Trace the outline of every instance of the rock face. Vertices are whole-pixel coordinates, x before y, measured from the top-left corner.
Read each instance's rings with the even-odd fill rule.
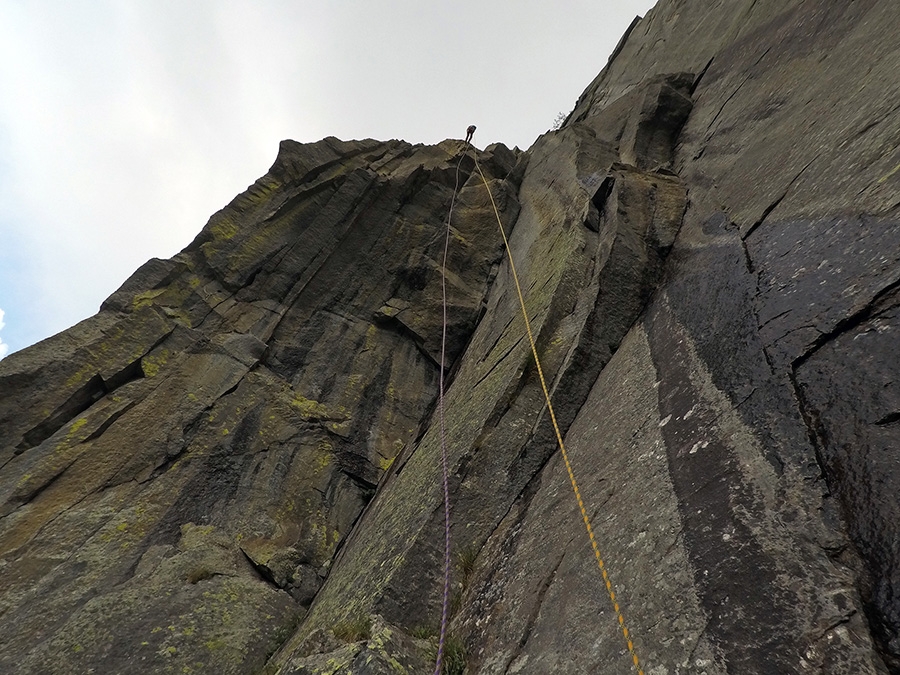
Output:
[[[663,0],[631,28],[560,130],[543,135],[526,154],[497,145],[466,154],[457,140],[426,148],[395,141],[284,143],[270,172],[213,217],[194,242],[174,259],[148,261],[88,321],[0,362],[0,671],[23,673],[418,673],[432,670],[442,595],[443,521],[436,399],[440,357],[442,232],[456,185],[450,253],[446,415],[455,560],[447,673],[622,673],[634,670],[556,445],[491,203],[473,160],[483,169],[507,231],[541,360],[574,471],[640,665],[645,673],[900,673],[900,366],[895,354],[900,320],[900,90],[899,13],[889,0],[723,0],[716,4]]]
[[[474,165],[457,141],[430,148],[370,141],[347,143],[329,139],[307,146],[285,141],[270,172],[215,216],[187,249],[170,261],[151,260],[108,299],[96,317],[2,362],[0,416],[2,428],[2,622],[5,647],[0,653],[0,670],[12,673],[139,672],[254,673],[295,627],[326,578],[334,554],[401,449],[414,443],[436,397],[440,334],[440,258],[444,220],[457,178],[460,186],[450,268],[448,357],[456,359],[483,310],[483,299],[501,258],[501,241],[487,195],[466,185]],[[517,154],[497,145],[479,157],[510,228],[517,213]]]

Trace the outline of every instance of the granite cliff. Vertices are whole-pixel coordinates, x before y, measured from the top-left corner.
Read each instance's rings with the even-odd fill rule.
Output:
[[[53,673],[429,673],[433,667],[442,590],[443,522],[436,403],[440,355],[442,238],[447,211],[459,178],[448,267],[449,329],[447,413],[454,558],[448,673],[626,673],[633,667],[588,542],[550,425],[491,202],[473,163],[477,155],[506,228],[559,421],[615,589],[645,673],[900,673],[900,300],[900,14],[892,0],[664,0],[631,27],[563,125],[523,152],[497,144],[466,153],[460,140],[427,147],[398,141],[283,142],[270,171],[212,217],[191,245],[172,259],[148,261],[91,318],[0,363],[0,672]]]

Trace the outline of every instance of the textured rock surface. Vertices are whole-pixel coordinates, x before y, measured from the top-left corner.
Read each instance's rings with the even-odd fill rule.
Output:
[[[441,230],[460,168],[450,267],[450,385],[446,401],[453,509],[452,668],[473,673],[628,672],[632,664],[588,542],[547,415],[511,277],[484,185],[456,141],[434,146],[328,139],[308,146],[285,142],[270,172],[210,220],[193,244],[172,260],[147,262],[90,320],[0,363],[0,671],[28,673],[160,672],[304,674],[430,672],[440,614],[443,513],[434,407],[439,359]],[[900,79],[900,14],[890,1],[664,0],[631,28],[563,126],[522,153],[494,145],[478,155],[504,219],[553,402],[609,574],[646,673],[900,673],[900,371],[895,354],[900,323]]]
[[[271,171],[214,217],[190,246],[171,261],[150,261],[108,299],[96,317],[2,362],[0,416],[3,432],[0,523],[3,648],[0,671],[28,673],[114,671],[243,673],[258,669],[302,616],[321,585],[333,555],[400,449],[412,442],[435,397],[439,340],[441,234],[459,163],[461,185],[474,166],[455,141],[434,147],[369,141],[349,143],[329,139],[306,147],[285,141]],[[502,252],[491,209],[483,193],[461,189],[450,273],[450,360],[456,359],[483,310],[483,299]],[[480,156],[510,226],[518,208],[515,182],[501,180],[516,169],[517,155],[499,145]]]
[[[286,675],[313,675],[325,673],[361,673],[367,675],[396,675],[400,673],[423,673],[432,671],[436,653],[436,646],[433,640],[417,639],[406,634],[395,626],[386,623],[382,617],[375,615],[347,624],[338,623],[334,629],[323,629],[312,632],[300,646],[296,655],[280,672]]]

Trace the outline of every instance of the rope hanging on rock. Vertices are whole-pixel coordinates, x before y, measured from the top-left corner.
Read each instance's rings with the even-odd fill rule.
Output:
[[[446,272],[451,229],[451,220],[456,197],[459,187],[459,171],[462,160],[466,153],[474,126],[470,126],[466,142],[466,150],[461,154],[456,167],[455,185],[447,218],[441,272],[442,304],[442,326],[439,385],[439,401],[438,405],[441,447],[442,480],[444,504],[445,525],[444,556],[444,581],[440,635],[434,675],[441,675],[443,657],[448,619],[450,575],[450,508],[448,478],[448,458],[445,427],[444,404],[444,380],[447,328],[448,324],[447,315]]]
[[[610,578],[600,552],[574,473],[550,399],[550,395],[539,359],[522,292],[509,243],[501,221],[497,207],[487,181],[478,163],[477,153],[473,152],[475,166],[484,184],[491,202],[507,253],[511,274],[515,284],[529,342],[549,414],[569,477],[593,551],[620,628],[635,669],[639,675],[644,675],[620,606]]]

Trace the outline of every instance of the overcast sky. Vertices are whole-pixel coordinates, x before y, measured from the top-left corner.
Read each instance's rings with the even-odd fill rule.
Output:
[[[604,64],[628,24],[655,4],[655,0],[336,0],[315,2],[303,0],[0,0],[0,357],[52,335],[95,313],[103,300],[149,257],[171,257],[189,243],[212,214],[269,169],[282,138],[310,143],[330,134],[342,138],[401,138],[418,144],[462,137],[468,124],[478,125],[475,141],[479,148],[496,141],[525,148],[550,127],[558,113],[567,111]]]

